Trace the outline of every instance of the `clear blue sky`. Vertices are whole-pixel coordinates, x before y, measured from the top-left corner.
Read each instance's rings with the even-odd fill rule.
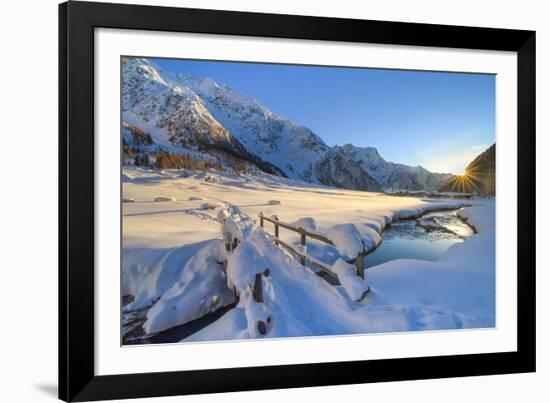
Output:
[[[220,84],[226,84],[245,95],[255,99],[272,111],[299,124],[306,125],[330,145],[351,143],[357,146],[375,146],[386,160],[413,165],[420,165],[437,172],[461,173],[472,159],[495,141],[495,76],[490,75],[328,67],[158,59],[151,60],[167,71],[178,72],[204,78],[211,78]]]

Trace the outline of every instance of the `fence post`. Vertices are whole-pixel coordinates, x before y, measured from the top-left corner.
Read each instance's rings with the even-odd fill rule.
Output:
[[[256,273],[255,278],[253,289],[253,299],[258,303],[262,303],[264,302],[263,298],[262,279],[262,273]]]
[[[363,245],[363,250],[358,255],[356,259],[355,266],[356,264],[356,271],[357,275],[363,279],[364,279],[364,272],[365,270],[364,265],[364,261],[367,253],[366,250],[364,241],[362,241]]]
[[[265,275],[267,276],[269,273],[266,275],[264,270],[264,273],[255,273],[255,279],[252,292],[253,291],[252,295],[255,302],[260,303],[264,302],[263,296],[262,281],[262,276]],[[267,332],[267,326],[265,322],[260,319],[257,323],[257,327],[260,334],[264,336]],[[268,317],[268,321],[270,321],[270,317]]]
[[[225,250],[228,252],[232,252],[233,248],[232,247],[233,242],[232,238],[232,234],[229,232],[224,232],[223,235],[225,246]]]
[[[364,263],[365,255],[363,252],[359,254],[356,259],[356,269],[357,275],[363,279],[364,279],[364,273],[365,269],[364,268]]]
[[[306,248],[305,250],[306,242],[306,235],[302,229],[300,227],[301,245],[304,246],[303,251],[304,255],[306,252]],[[300,261],[301,265],[305,266],[306,262],[306,261],[305,257],[301,256],[300,259]]]
[[[265,322],[260,320],[257,324],[258,330],[261,335],[265,335],[267,332],[267,327]]]
[[[264,225],[264,217],[262,212],[261,211],[259,215],[260,219],[260,227],[262,227],[263,229]]]
[[[275,237],[278,238],[279,238],[279,226],[277,222],[275,221],[278,221],[278,217],[276,217],[274,218],[275,224],[274,222],[275,228]],[[274,243],[277,245],[279,245],[279,243],[277,242]]]

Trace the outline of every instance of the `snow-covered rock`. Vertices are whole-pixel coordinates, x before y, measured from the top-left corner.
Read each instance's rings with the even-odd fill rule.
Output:
[[[172,202],[177,200],[173,197],[159,196],[160,197],[155,197],[154,200],[156,202]]]
[[[209,243],[194,255],[187,263],[180,273],[178,281],[169,289],[160,298],[147,313],[147,319],[143,326],[146,333],[154,333],[177,326],[198,318],[207,313],[234,302],[234,294],[226,285],[226,278],[222,263],[225,257],[222,241],[214,240]]]
[[[220,205],[218,202],[217,204],[215,203],[205,202],[200,205],[200,209],[205,210],[210,210],[214,209],[218,207],[220,207]]]

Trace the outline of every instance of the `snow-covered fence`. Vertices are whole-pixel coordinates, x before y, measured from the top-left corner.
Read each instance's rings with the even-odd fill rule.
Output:
[[[321,234],[309,231],[305,229],[300,227],[296,227],[292,225],[278,220],[278,218],[272,218],[264,216],[263,213],[259,213],[260,221],[260,226],[263,227],[264,225],[264,220],[273,223],[275,226],[275,236],[278,237],[279,233],[279,227],[281,227],[301,234],[310,238],[315,239],[333,246],[335,245],[332,241],[325,236]],[[301,240],[305,242],[305,238]],[[301,243],[304,245],[305,243]]]
[[[264,302],[263,298],[262,277],[262,273],[256,273],[255,275],[255,279],[253,289],[253,296],[254,300],[258,303],[262,303]]]
[[[335,246],[334,242],[325,236],[319,233],[310,231],[301,227],[297,227],[281,221],[276,217],[265,217],[261,211],[259,215],[260,221],[260,226],[264,228],[264,221],[266,221],[274,224],[274,237],[272,236],[274,243],[282,246],[299,256],[301,264],[305,266],[307,262],[316,267],[334,276],[336,276],[331,267],[326,265],[322,262],[306,254],[306,238],[308,237],[325,243],[329,245]],[[281,240],[279,236],[279,227],[281,227],[300,234],[301,252],[291,245]],[[367,252],[363,242],[363,250],[353,259],[348,262],[354,264],[356,268],[356,274],[360,277],[364,279],[364,263]]]
[[[223,215],[223,211],[218,212],[218,219],[220,223],[222,236],[224,240],[225,248],[227,252],[232,252],[238,245],[243,239],[243,235],[241,229],[232,217],[227,217]]]
[[[301,262],[303,261],[304,266],[306,262],[312,266],[336,278],[338,278],[336,273],[332,269],[332,268],[323,262],[320,261],[311,256],[308,255],[304,252],[299,251],[291,245],[269,234],[267,234],[270,239],[276,244],[281,246],[290,251],[299,257]]]
[[[274,326],[274,318],[272,310],[275,296],[271,278],[270,262],[265,257],[258,247],[253,241],[245,240],[240,245],[234,252],[227,256],[227,266],[226,270],[227,280],[227,286],[235,291],[238,298],[238,307],[243,308],[245,312],[245,316],[248,323],[248,330],[251,337],[265,336],[271,332]]]
[[[365,259],[367,254],[367,250],[364,241],[361,241],[363,245],[363,249],[362,250],[356,257],[356,258],[349,261],[347,262],[354,264],[356,268],[356,272],[358,276],[364,279],[365,275]]]

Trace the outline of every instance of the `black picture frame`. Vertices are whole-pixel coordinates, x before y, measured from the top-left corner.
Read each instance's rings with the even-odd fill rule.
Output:
[[[329,385],[528,372],[535,371],[535,47],[535,32],[531,31],[297,16],[102,3],[70,2],[59,4],[59,398],[66,401],[82,401]],[[217,34],[333,41],[510,51],[517,52],[518,223],[530,223],[524,226],[518,225],[517,300],[517,352],[511,352],[310,364],[96,376],[94,368],[94,31],[98,27],[124,29]]]

